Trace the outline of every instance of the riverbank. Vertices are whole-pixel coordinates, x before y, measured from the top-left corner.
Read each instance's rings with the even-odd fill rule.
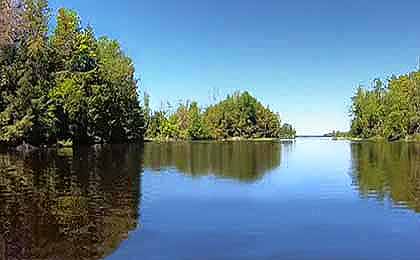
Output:
[[[123,145],[142,144],[147,141],[140,140],[136,142],[109,143],[98,143],[100,142],[93,143],[79,144],[75,144],[70,140],[65,141],[58,141],[55,143],[43,144],[35,145],[28,143],[24,142],[18,145],[18,144],[13,145],[3,144],[0,143],[0,151],[13,151],[26,153],[35,151],[40,150],[55,150],[53,149],[61,150],[66,149],[66,150],[75,148],[94,147],[92,148],[111,145]]]
[[[356,142],[420,142],[420,134],[415,134],[417,135],[411,135],[401,139],[395,140],[389,140],[383,137],[373,137],[369,138],[351,137],[333,137],[332,139],[335,141],[340,140],[344,140]]]
[[[146,143],[175,143],[198,142],[260,142],[290,142],[295,140],[297,138],[243,138],[235,137],[237,138],[217,139],[188,140],[183,139],[167,138],[146,138],[141,142],[137,144]],[[38,150],[49,149],[70,149],[74,148],[73,142],[70,140],[65,141],[59,141],[53,144],[45,144],[37,146],[28,143],[24,143],[19,145],[12,145],[0,144],[0,151],[13,151],[22,152],[26,153]],[[94,143],[92,144],[81,145],[83,146],[94,147],[94,146],[109,145],[106,143]],[[132,144],[131,142],[126,144]]]
[[[179,139],[171,138],[145,138],[144,141],[147,142],[161,143],[180,142],[238,142],[242,141],[253,142],[268,142],[289,141],[293,141],[297,138],[250,138],[232,137],[234,138],[220,139],[212,139],[192,140]]]

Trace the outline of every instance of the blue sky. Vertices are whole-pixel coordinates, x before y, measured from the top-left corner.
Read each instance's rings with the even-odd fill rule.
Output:
[[[159,107],[162,101],[176,102],[181,99],[191,99],[207,105],[210,101],[210,93],[217,92],[223,97],[236,90],[247,90],[282,115],[283,120],[292,123],[300,134],[321,134],[334,129],[347,130],[349,126],[348,114],[351,96],[358,84],[368,85],[376,77],[385,78],[393,74],[405,73],[416,68],[417,58],[420,54],[420,38],[418,14],[420,7],[420,0],[339,0],[296,0],[290,1],[268,0],[128,0],[111,1],[87,0],[50,0],[51,7],[55,10],[59,7],[66,7],[76,10],[82,18],[84,24],[90,23],[98,36],[105,35],[119,40],[127,54],[134,59],[137,72],[142,81],[141,88],[151,94],[153,107]]]

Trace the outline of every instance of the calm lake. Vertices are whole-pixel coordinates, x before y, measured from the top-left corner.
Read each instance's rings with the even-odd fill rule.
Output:
[[[314,259],[318,260],[361,259],[420,260],[420,143],[355,143],[319,138],[303,138],[288,142],[239,142],[225,143],[209,142],[161,144],[147,143],[142,146],[110,146],[81,149],[37,152],[28,155],[0,152],[0,259],[33,260],[107,259],[112,260],[221,260],[230,259],[263,260]]]

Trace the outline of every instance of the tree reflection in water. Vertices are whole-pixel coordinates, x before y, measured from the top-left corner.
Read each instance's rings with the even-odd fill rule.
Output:
[[[127,236],[129,232],[138,226],[139,201],[141,194],[140,186],[142,167],[142,148],[137,146],[104,146],[100,147],[80,149],[76,151],[66,150],[33,153],[25,156],[16,154],[6,153],[0,154],[0,259],[17,259],[21,260],[32,259],[100,259],[112,253]]]
[[[420,144],[400,142],[396,143],[372,143],[366,142],[364,143],[355,143],[351,145],[352,163],[352,173],[353,181],[360,193],[364,197],[373,197],[379,200],[392,200],[394,207],[408,207],[420,213]]]
[[[180,172],[193,176],[203,176],[212,174],[218,177],[238,180],[242,182],[253,182],[258,180],[266,173],[280,166],[281,162],[281,152],[283,147],[290,148],[293,142],[243,142],[191,142],[169,143],[162,144],[150,143],[145,144],[145,167],[155,170],[174,167]]]

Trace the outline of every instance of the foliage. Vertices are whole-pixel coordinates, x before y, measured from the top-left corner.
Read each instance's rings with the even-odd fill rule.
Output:
[[[342,138],[346,138],[350,137],[350,133],[348,132],[344,132],[336,130],[333,130],[333,131],[324,135],[324,137]]]
[[[207,109],[204,116],[210,132],[211,137],[215,139],[220,139],[236,137],[245,138],[275,138],[288,137],[292,138],[295,136],[295,132],[290,124],[281,125],[280,116],[261,104],[261,103],[247,92],[242,93],[238,92],[227,98],[219,103],[211,106]]]
[[[286,123],[282,125],[279,136],[281,138],[294,139],[296,136],[296,131],[291,124]]]
[[[12,36],[9,29],[0,32],[0,142],[8,144],[18,144],[24,142],[39,144],[55,143],[60,140],[70,140],[77,144],[100,142],[112,143],[139,140],[143,135],[143,113],[138,100],[137,83],[134,77],[134,65],[121,49],[118,42],[105,37],[97,39],[91,27],[82,28],[80,19],[76,12],[63,8],[58,11],[56,27],[49,36],[48,27],[50,11],[46,0],[27,0],[18,1],[2,0],[1,4],[8,8],[1,11],[7,14],[0,22],[9,24],[9,26],[19,25]]]
[[[214,139],[216,140],[234,138],[294,138],[296,133],[292,126],[288,124],[281,125],[281,121],[279,115],[272,112],[269,108],[264,106],[247,92],[242,93],[238,92],[233,95],[218,103],[210,106],[205,109],[201,109],[196,102],[192,102],[180,103],[172,113],[169,109],[162,109],[150,115],[150,119],[147,124],[148,126],[146,134],[147,138],[193,140]]]
[[[180,103],[178,107],[174,113],[170,113],[167,109],[162,109],[159,111],[155,111],[151,116],[144,116],[150,118],[147,124],[148,125],[146,133],[146,137],[150,138],[163,140],[167,139],[198,140],[209,139],[207,127],[204,122],[202,109],[199,108],[196,102],[188,102],[184,103]]]
[[[398,77],[392,77],[386,84],[379,80],[375,80],[373,90],[367,90],[360,86],[352,100],[353,101],[351,111],[352,117],[351,134],[355,136],[364,138],[379,137],[383,137],[392,140],[396,140],[420,133],[420,72],[414,72]]]

